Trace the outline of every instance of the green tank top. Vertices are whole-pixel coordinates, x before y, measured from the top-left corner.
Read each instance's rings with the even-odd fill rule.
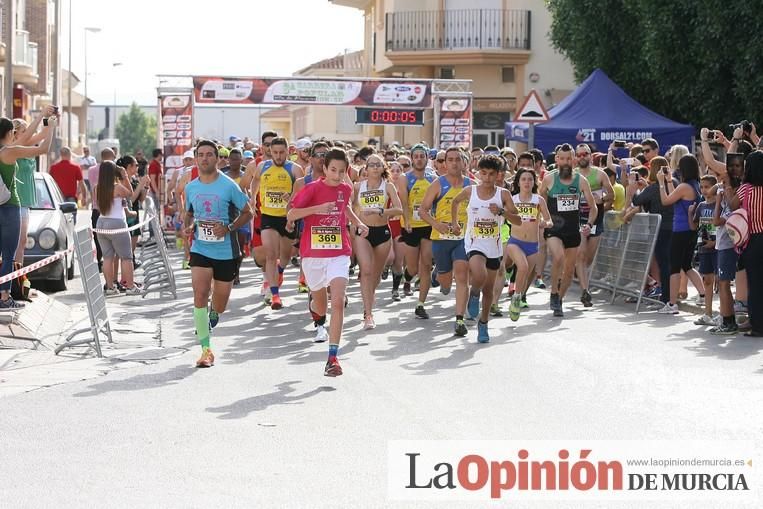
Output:
[[[580,175],[579,173],[573,173],[573,180],[569,185],[561,183],[558,171],[554,173],[553,184],[549,190],[548,194],[549,198],[558,196],[559,195],[578,195],[580,191],[579,181]]]
[[[601,183],[599,177],[599,172],[597,167],[591,166],[589,168],[589,174],[585,177],[589,184],[592,192],[598,190],[602,188]],[[579,173],[580,168],[576,168],[576,173]]]
[[[16,186],[16,163],[11,164],[7,164],[0,161],[0,175],[5,185],[9,190],[11,194],[11,198],[3,205],[12,205],[19,206],[20,204]]]
[[[36,206],[36,192],[34,180],[34,174],[36,167],[36,163],[35,159],[27,158],[21,158],[17,160],[16,187],[21,207],[32,207]]]

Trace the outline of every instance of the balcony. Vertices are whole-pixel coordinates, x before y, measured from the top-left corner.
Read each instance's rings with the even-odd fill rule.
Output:
[[[22,30],[16,30],[16,36],[14,41],[13,54],[13,67],[14,81],[28,86],[32,86],[36,84],[38,79],[38,44],[34,42],[29,42],[29,32]]]
[[[440,63],[444,58],[455,63],[477,63],[504,62],[508,55],[515,55],[520,63],[529,57],[531,34],[531,11],[525,10],[468,9],[460,10],[394,12],[386,14],[386,57],[396,64],[424,65],[431,54],[436,53]]]

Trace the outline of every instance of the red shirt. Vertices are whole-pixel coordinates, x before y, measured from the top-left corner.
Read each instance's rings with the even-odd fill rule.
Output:
[[[155,175],[159,177],[161,177],[162,173],[162,168],[161,163],[154,159],[149,163],[148,171],[149,175]]]
[[[322,179],[310,183],[301,189],[292,199],[292,208],[306,208],[332,201],[336,204],[331,212],[307,216],[303,219],[304,229],[300,243],[300,253],[303,258],[330,258],[345,255],[349,256],[352,252],[347,224],[347,216],[346,212],[352,195],[352,187],[344,181],[337,186],[330,186]]]
[[[62,193],[65,198],[72,198],[77,196],[77,186],[78,182],[83,180],[83,176],[81,168],[69,160],[62,160],[52,165],[49,172],[51,176],[58,185]]]
[[[754,186],[748,183],[740,185],[737,194],[740,201],[740,206],[746,209],[748,213],[749,223],[750,228],[749,233],[754,234],[763,233],[763,186]]]

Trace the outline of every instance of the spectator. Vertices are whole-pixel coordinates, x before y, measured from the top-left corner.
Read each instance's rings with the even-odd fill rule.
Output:
[[[673,230],[670,247],[670,299],[659,312],[665,314],[678,314],[677,302],[680,284],[680,272],[684,271],[697,289],[700,294],[702,285],[700,276],[692,265],[697,236],[697,233],[690,228],[689,219],[689,205],[698,203],[700,199],[699,176],[699,167],[697,159],[692,155],[684,155],[679,162],[678,172],[681,176],[681,182],[678,186],[674,187],[669,168],[665,166],[661,167],[656,175],[659,183],[661,201],[664,206],[673,206]]]
[[[45,137],[41,144],[33,147],[27,146],[13,145],[14,133],[13,123],[8,118],[0,117],[0,176],[4,185],[8,189],[10,196],[7,200],[0,204],[0,256],[2,260],[0,267],[0,277],[11,273],[14,269],[14,258],[20,239],[21,219],[20,202],[17,190],[16,173],[17,159],[34,157],[48,152],[55,128],[56,122],[56,117],[52,106],[46,106],[42,114],[49,117],[48,126],[42,129]],[[10,296],[11,281],[0,285],[0,309],[17,309],[23,307],[23,304],[17,303]]]
[[[138,166],[138,176],[141,177],[145,176],[147,173],[148,162],[145,157],[143,150],[137,148],[135,156]]]
[[[88,179],[92,184],[92,189],[91,194],[93,198],[92,203],[91,222],[92,228],[96,228],[100,213],[96,195],[99,179],[100,164],[97,164],[88,169]],[[94,233],[93,235],[96,248],[96,256],[99,270],[102,270],[103,261],[103,257],[98,235]],[[101,157],[102,163],[115,160],[114,152],[109,148],[104,148],[101,152]]]
[[[85,145],[83,148],[83,155],[77,158],[77,163],[83,173],[85,185],[87,188],[89,194],[92,190],[92,186],[88,178],[88,170],[97,164],[96,158],[92,156],[89,147]]]
[[[50,170],[50,174],[59,187],[66,201],[77,203],[79,197],[82,204],[86,203],[87,197],[87,193],[81,168],[76,164],[71,161],[72,152],[69,147],[63,146],[60,151],[60,160],[51,166]]]
[[[161,205],[161,203],[158,199],[161,198],[161,187],[163,179],[162,177],[163,173],[162,163],[163,157],[162,149],[157,148],[152,151],[152,159],[148,166],[148,173],[151,179],[150,193],[158,209]]]
[[[616,173],[609,168],[605,168],[604,170],[608,177],[613,188],[614,193],[614,197],[613,201],[608,201],[604,202],[605,208],[606,209],[610,208],[615,211],[620,212],[624,210],[626,201],[626,196],[625,187],[616,180]],[[603,154],[600,154],[600,159],[602,159]]]
[[[732,202],[732,208],[743,207],[748,212],[750,238],[748,244],[742,253],[741,257],[747,270],[748,286],[748,311],[751,330],[744,335],[752,337],[763,337],[763,265],[761,261],[763,257],[763,151],[757,149],[747,157],[745,164],[745,172],[743,182],[738,191],[736,197]]]
[[[716,227],[716,245],[718,272],[718,278],[721,324],[709,330],[712,335],[726,335],[735,334],[739,330],[734,309],[734,299],[731,289],[731,283],[736,277],[738,256],[725,226],[726,219],[730,216],[731,212],[730,202],[736,194],[736,190],[733,181],[724,175],[718,188],[719,197],[714,208],[713,222]],[[746,273],[743,277],[746,281]]]
[[[21,216],[20,233],[15,258],[16,265],[23,266],[29,220],[29,210],[36,205],[36,188],[34,176],[37,166],[36,160],[31,157],[20,157],[17,161],[16,178],[16,188],[19,199]],[[14,137],[13,144],[21,146],[36,146],[44,137],[44,132],[37,133],[37,129],[42,120],[42,114],[39,114],[30,127],[25,120],[18,118],[13,120],[14,130]]]
[[[673,145],[670,150],[668,159],[669,166],[674,178],[681,180],[681,176],[677,173],[679,170],[679,162],[682,157],[690,153],[688,148],[684,145]]]
[[[641,142],[642,149],[642,153],[639,155],[643,155],[646,159],[645,166],[650,167],[650,161],[655,157],[659,156],[659,145],[655,139],[651,138],[647,138]]]

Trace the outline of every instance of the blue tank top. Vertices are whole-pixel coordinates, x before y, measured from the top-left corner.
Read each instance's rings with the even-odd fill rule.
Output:
[[[688,219],[688,210],[691,205],[698,203],[700,194],[699,185],[695,179],[686,183],[690,185],[695,190],[695,199],[689,200],[681,199],[673,205],[673,232],[685,232],[691,230]]]

